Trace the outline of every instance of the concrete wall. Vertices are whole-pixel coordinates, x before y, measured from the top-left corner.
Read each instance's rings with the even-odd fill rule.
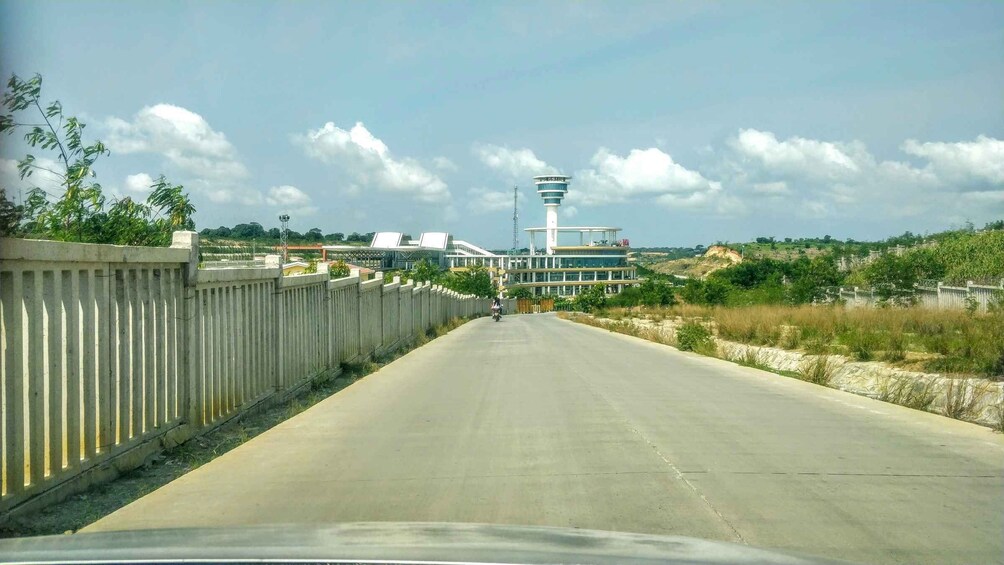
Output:
[[[1004,299],[1004,279],[999,286],[980,285],[969,282],[966,286],[956,287],[945,285],[940,283],[930,286],[917,286],[916,293],[917,305],[924,307],[952,309],[966,309],[970,304],[975,306],[977,310],[985,312],[995,297],[999,300]],[[873,290],[855,288],[839,288],[839,295],[849,307],[874,306],[878,301],[877,295]]]
[[[358,275],[330,281],[327,273],[282,278],[280,267],[198,270],[198,234],[177,231],[172,248],[141,248],[0,238],[0,326],[2,330],[0,448],[0,519],[16,510],[34,509],[80,490],[115,466],[118,473],[143,462],[140,456],[199,434],[262,402],[298,388],[325,371],[403,345],[422,332],[455,317],[489,313],[489,301],[461,295],[435,285],[361,280]]]

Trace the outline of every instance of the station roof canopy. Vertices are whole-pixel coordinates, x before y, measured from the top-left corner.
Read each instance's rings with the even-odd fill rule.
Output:
[[[333,251],[351,251],[359,254],[365,250],[377,253],[389,251],[409,252],[422,251],[447,251],[451,240],[450,234],[446,232],[430,232],[422,233],[419,239],[403,240],[404,236],[401,232],[378,232],[374,236],[370,246],[363,248],[347,245],[328,245],[323,248]]]
[[[449,240],[449,234],[445,232],[427,232],[420,235],[419,244],[419,248],[430,249],[446,250]]]
[[[604,227],[600,226],[586,227],[568,227],[560,226],[555,228],[550,228],[562,232],[617,232],[622,231],[622,228],[616,227]],[[545,227],[531,227],[523,230],[529,232],[544,232],[549,229]]]
[[[400,247],[403,234],[399,232],[379,232],[375,234],[370,246],[370,247],[377,248],[393,248]]]

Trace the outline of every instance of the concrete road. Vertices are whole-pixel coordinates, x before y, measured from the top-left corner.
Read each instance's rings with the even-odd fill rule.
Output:
[[[283,522],[434,521],[546,525],[693,536],[873,563],[980,563],[1004,561],[1004,437],[983,428],[871,400],[542,315],[476,320],[421,348],[231,452],[93,524],[88,530],[259,524]]]

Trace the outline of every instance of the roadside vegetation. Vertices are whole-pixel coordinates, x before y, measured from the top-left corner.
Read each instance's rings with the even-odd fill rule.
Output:
[[[402,282],[410,279],[416,282],[429,282],[440,285],[462,294],[467,294],[487,299],[496,296],[499,291],[497,282],[493,280],[487,268],[478,265],[463,269],[451,270],[446,270],[424,259],[419,259],[411,270],[388,270],[383,273],[385,282],[390,282],[394,276],[399,276]]]
[[[42,77],[38,75],[26,80],[12,74],[3,95],[0,117],[0,132],[9,136],[19,134],[31,152],[16,162],[21,181],[29,183],[27,193],[20,202],[15,202],[7,187],[0,185],[0,237],[19,237],[79,242],[150,246],[170,245],[173,231],[194,229],[193,216],[195,209],[183,187],[171,183],[162,175],[149,186],[150,193],[145,202],[122,196],[108,201],[97,178],[96,162],[110,153],[101,141],[87,142],[84,135],[85,124],[75,117],[66,115],[59,100],[46,103],[42,97]]]
[[[905,369],[959,375],[971,375],[1004,381],[1004,310],[995,309],[985,314],[964,311],[914,308],[848,309],[838,306],[809,306],[763,305],[737,308],[717,307],[684,304],[665,308],[631,309],[608,309],[599,315],[616,321],[637,318],[660,322],[669,318],[685,325],[698,324],[720,338],[740,343],[799,351],[814,355],[844,355],[859,361],[881,361]]]

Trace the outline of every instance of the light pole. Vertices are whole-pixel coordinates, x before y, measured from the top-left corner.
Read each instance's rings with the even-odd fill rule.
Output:
[[[280,244],[282,251],[283,261],[284,263],[288,261],[288,223],[291,217],[287,214],[283,214],[278,217],[281,223],[280,234]]]

